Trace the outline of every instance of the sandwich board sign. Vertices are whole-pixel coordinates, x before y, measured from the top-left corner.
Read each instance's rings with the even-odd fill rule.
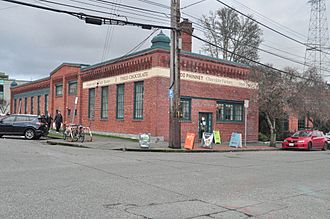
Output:
[[[194,148],[194,144],[196,135],[195,133],[187,133],[185,141],[184,148],[188,150],[192,150]]]
[[[215,130],[213,131],[215,144],[221,144],[221,140],[220,131],[219,130]]]
[[[202,141],[202,147],[207,148],[212,148],[213,138],[213,133],[205,132],[203,132]]]
[[[139,144],[141,148],[150,148],[150,134],[148,133],[142,133],[144,134],[139,134]]]
[[[240,133],[233,132],[231,136],[230,142],[229,145],[231,147],[242,147],[242,134]]]

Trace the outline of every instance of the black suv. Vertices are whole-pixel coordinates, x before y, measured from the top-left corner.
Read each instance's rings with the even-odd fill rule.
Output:
[[[25,136],[25,138],[30,140],[33,139],[38,139],[42,136],[46,136],[48,133],[46,122],[44,119],[37,115],[28,115],[22,114],[24,115],[17,114],[19,115],[10,115],[0,119],[0,138],[4,135],[10,135]]]

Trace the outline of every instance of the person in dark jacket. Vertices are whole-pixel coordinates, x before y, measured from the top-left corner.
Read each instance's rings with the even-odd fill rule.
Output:
[[[59,132],[61,125],[62,121],[63,123],[63,118],[60,111],[59,110],[55,117],[54,121],[55,121],[56,128],[56,132]]]
[[[51,124],[53,120],[52,115],[51,117],[50,113],[48,113],[45,118],[46,118],[46,119],[48,130],[50,130]]]

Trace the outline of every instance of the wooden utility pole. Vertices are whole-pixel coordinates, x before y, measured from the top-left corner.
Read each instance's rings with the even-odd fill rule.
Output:
[[[180,104],[180,53],[179,42],[180,32],[179,28],[180,24],[180,0],[171,0],[171,36],[170,69],[170,89],[169,93],[170,101],[169,134],[169,147],[174,148],[181,148],[181,134],[180,113],[181,109]]]

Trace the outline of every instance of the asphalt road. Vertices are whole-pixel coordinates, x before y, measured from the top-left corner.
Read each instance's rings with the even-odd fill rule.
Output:
[[[0,218],[128,218],[252,218],[330,218],[330,152],[316,151],[311,152],[287,151],[225,153],[166,153],[130,152],[77,148],[45,144],[41,141],[29,141],[18,139],[0,139]]]

